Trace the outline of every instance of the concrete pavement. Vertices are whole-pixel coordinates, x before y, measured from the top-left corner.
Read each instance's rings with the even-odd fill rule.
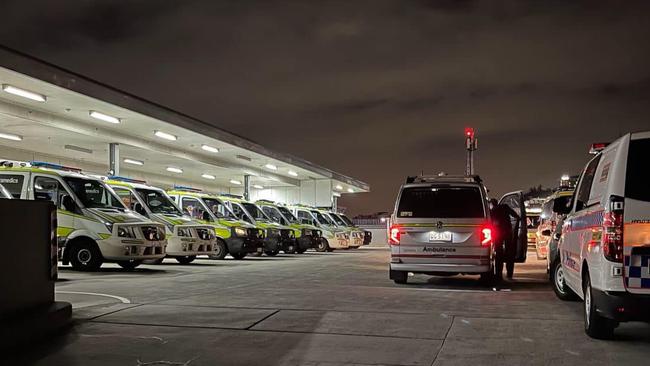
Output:
[[[583,335],[581,303],[557,301],[546,282],[543,262],[532,260],[517,268],[515,279],[496,288],[484,288],[471,276],[440,278],[421,276],[410,278],[408,285],[396,285],[389,281],[387,271],[388,251],[383,248],[364,248],[360,250],[256,258],[220,261],[201,260],[184,267],[170,260],[159,266],[144,266],[133,272],[125,272],[112,265],[98,273],[79,273],[62,268],[57,286],[57,299],[73,302],[75,326],[59,337],[4,356],[8,364],[73,365],[469,365],[577,365],[646,364],[650,343],[650,327],[645,324],[623,324],[614,341],[594,341]]]

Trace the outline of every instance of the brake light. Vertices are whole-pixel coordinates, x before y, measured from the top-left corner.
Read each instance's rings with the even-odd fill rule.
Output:
[[[607,260],[614,262],[623,263],[623,224],[624,202],[622,197],[612,196],[607,209],[604,214],[603,221],[603,231],[602,240],[603,254]]]
[[[481,228],[481,233],[480,238],[481,236],[481,245],[484,246],[489,246],[492,244],[493,240],[493,232],[491,227],[486,226],[486,227]]]
[[[400,236],[401,238],[400,227],[397,225],[392,225],[389,230],[389,244],[392,245],[399,245],[400,243]]]

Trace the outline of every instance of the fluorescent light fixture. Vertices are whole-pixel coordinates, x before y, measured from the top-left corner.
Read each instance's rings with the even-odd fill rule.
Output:
[[[219,151],[219,149],[208,145],[203,144],[201,147],[203,150],[214,153],[218,153]]]
[[[341,190],[344,188],[340,185],[336,185],[335,187],[337,190]]]
[[[172,166],[166,168],[166,170],[170,172],[177,173],[183,173],[183,170],[179,168],[175,167],[170,167]]]
[[[266,164],[265,167],[271,170],[277,170],[277,166],[269,163],[270,164]]]
[[[231,181],[230,179],[230,183],[237,185],[241,185],[242,184],[241,181],[236,180],[232,179]]]
[[[260,189],[264,189],[264,187],[260,185],[253,185],[253,188]]]
[[[156,130],[155,132],[154,130],[154,135],[160,138],[165,139],[171,141],[175,141],[177,140],[177,136],[161,131]]]
[[[91,154],[93,153],[93,150],[86,148],[74,145],[64,145],[64,149],[70,150]]]
[[[89,111],[89,115],[94,118],[100,120],[111,123],[116,124],[118,124],[122,121],[118,118],[113,116],[107,115],[103,113],[95,111]]]
[[[333,196],[336,197],[341,197],[341,194],[337,192],[333,192]]]
[[[139,160],[127,158],[123,159],[123,162],[134,165],[138,165],[140,166],[144,165],[144,162]]]
[[[32,100],[40,102],[45,102],[47,98],[43,95],[22,89],[9,85],[2,85],[2,89],[6,92],[15,95],[23,97]]]
[[[351,188],[349,188],[348,187],[347,192],[352,193],[355,191]]]
[[[206,179],[214,180],[217,178],[213,175],[207,174],[203,174],[200,176]]]
[[[298,175],[295,171],[289,170],[288,173],[290,176],[297,177]]]
[[[22,136],[12,134],[4,133],[0,133],[0,138],[16,141],[21,141],[23,140]]]

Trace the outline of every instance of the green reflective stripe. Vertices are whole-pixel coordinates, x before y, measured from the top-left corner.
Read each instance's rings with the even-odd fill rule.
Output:
[[[71,212],[59,209],[57,209],[57,214],[59,214],[74,217],[86,220],[97,222],[99,223],[100,221],[92,217],[75,214]]]
[[[74,231],[74,228],[67,227],[63,227],[59,226],[58,228],[57,226],[57,236],[60,237],[67,237],[70,233]]]
[[[101,240],[104,240],[109,238],[113,235],[106,233],[98,233],[99,236]]]

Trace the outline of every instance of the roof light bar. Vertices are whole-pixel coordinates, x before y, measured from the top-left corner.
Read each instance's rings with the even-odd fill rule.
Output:
[[[219,149],[208,145],[203,144],[201,147],[203,150],[214,153],[218,153],[219,151]]]
[[[294,171],[290,170],[289,169],[288,173],[290,176],[297,177],[298,175],[299,174]]]
[[[144,165],[144,162],[139,160],[129,158],[125,158],[124,160],[123,158],[123,162],[129,164],[141,166]]]
[[[178,139],[177,136],[161,131],[156,130],[155,132],[154,130],[154,135],[160,138],[165,139],[171,141],[175,141]]]
[[[265,167],[271,170],[277,170],[277,166],[273,164],[269,164],[271,163],[267,164],[266,163]]]
[[[89,115],[93,118],[106,122],[112,123],[114,124],[118,124],[122,121],[119,118],[95,111],[89,111]]]
[[[193,192],[202,192],[202,190],[197,188],[190,187],[188,186],[174,185],[173,188],[175,190]]]
[[[237,185],[241,185],[242,184],[241,181],[232,179],[231,181],[230,179],[230,183]]]
[[[22,136],[6,133],[0,133],[0,138],[16,141],[22,141],[23,139],[23,137]]]
[[[34,167],[47,168],[57,170],[62,170],[76,172],[80,172],[83,171],[79,168],[72,167],[55,164],[46,162],[36,161],[32,161],[30,164]]]
[[[110,180],[125,182],[131,183],[146,184],[146,181],[129,178],[120,176],[108,176],[107,178]]]
[[[179,173],[177,174],[183,173],[183,170],[179,168],[169,166],[171,167],[167,167],[166,170],[173,173]]]
[[[209,174],[205,173],[207,174],[203,174],[200,176],[206,179],[214,180],[217,178],[213,175]]]
[[[45,102],[48,98],[44,95],[22,89],[10,85],[2,84],[2,90],[10,94],[11,94],[32,100],[40,102]]]

